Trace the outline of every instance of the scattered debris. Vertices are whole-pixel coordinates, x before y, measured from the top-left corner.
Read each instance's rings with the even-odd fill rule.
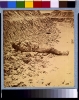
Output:
[[[67,85],[69,85],[69,83],[64,84]]]
[[[65,79],[62,83],[63,85],[65,83]]]
[[[50,82],[46,84],[46,86],[50,85],[51,82]]]

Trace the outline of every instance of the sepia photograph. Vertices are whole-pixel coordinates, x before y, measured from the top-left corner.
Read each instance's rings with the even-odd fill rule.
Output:
[[[74,87],[74,61],[74,12],[71,10],[24,10],[4,10],[3,13],[3,63],[4,81],[4,85],[5,89],[7,87]]]

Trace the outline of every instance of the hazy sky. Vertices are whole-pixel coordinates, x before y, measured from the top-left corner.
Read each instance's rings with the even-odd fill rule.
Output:
[[[55,10],[46,10],[48,11],[44,10],[42,11],[40,10],[41,13],[51,13],[53,11]],[[66,12],[71,12],[72,10],[67,11],[69,10],[61,10],[59,11]]]
[[[51,9],[50,11],[46,10],[48,11],[44,10],[39,12],[44,13],[49,13],[53,11]]]

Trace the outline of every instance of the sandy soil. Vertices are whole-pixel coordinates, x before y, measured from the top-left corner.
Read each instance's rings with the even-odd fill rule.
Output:
[[[44,86],[59,87],[74,86],[74,28],[73,16],[70,17],[70,19],[67,15],[66,18],[63,18],[64,20],[60,21],[59,18],[55,19],[53,16],[53,21],[48,20],[47,19],[45,23],[38,21],[37,18],[38,17],[41,21],[42,17],[40,19],[38,16],[28,16],[24,19],[23,15],[17,15],[14,18],[14,15],[11,15],[7,13],[9,11],[5,11],[4,14],[4,86],[7,87],[46,87]],[[41,47],[48,46],[52,46],[56,49],[60,51],[69,51],[69,55],[67,56],[58,56],[53,54],[39,53],[36,56],[36,53],[30,52],[22,52],[24,53],[19,52],[15,52],[13,48],[11,46],[10,42],[18,40],[18,39],[23,41],[24,40],[26,39],[32,42],[34,42],[38,43]],[[25,21],[33,19],[33,23],[34,21],[35,23],[37,19],[37,22],[37,23],[33,25],[35,29],[31,29],[33,28],[30,23],[29,27]],[[50,29],[50,33],[52,34],[45,34],[49,31],[47,30]],[[28,59],[29,60],[28,63],[24,62],[24,61]],[[59,16],[62,20],[62,18],[63,17],[58,15],[58,18]],[[45,19],[48,17],[44,15]],[[47,25],[45,28],[45,24],[49,25],[49,27]],[[72,14],[74,13],[71,10]],[[17,21],[17,16],[18,16],[18,20]],[[49,17],[51,18],[52,18],[52,16]],[[66,19],[67,19],[67,21],[65,21]],[[27,27],[27,28],[25,27],[26,25]],[[21,29],[24,28],[23,30]],[[7,22],[7,26],[6,24]],[[22,24],[22,28],[21,26]],[[29,55],[30,53],[30,57]],[[18,11],[17,12],[18,14]],[[61,12],[62,14],[62,11]],[[39,26],[41,27],[38,27]]]

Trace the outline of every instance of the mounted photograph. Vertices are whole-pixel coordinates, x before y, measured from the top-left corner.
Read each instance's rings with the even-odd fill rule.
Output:
[[[42,10],[4,10],[3,13],[3,59],[3,71],[4,75],[3,76],[4,84],[4,88],[9,87],[26,87],[24,88],[33,87],[53,87],[51,88],[60,87],[74,87],[75,83],[74,74],[74,12],[71,10],[46,10],[48,11]]]

